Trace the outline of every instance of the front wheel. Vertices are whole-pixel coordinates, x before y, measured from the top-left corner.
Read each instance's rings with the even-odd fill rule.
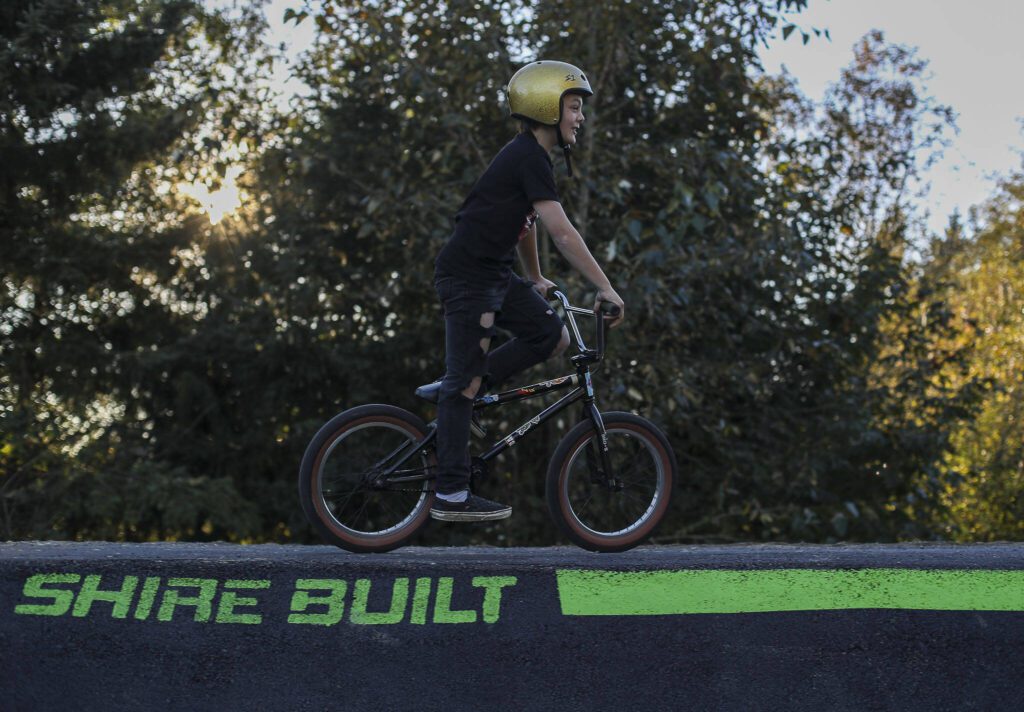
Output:
[[[546,486],[547,501],[552,517],[561,529],[575,544],[592,551],[619,552],[635,547],[651,535],[668,510],[676,469],[674,453],[664,434],[650,421],[627,412],[609,412],[601,415],[606,430],[611,473],[605,471],[600,451],[600,437],[589,418],[573,427],[559,443],[549,465]]]
[[[428,430],[421,419],[405,410],[391,406],[374,404],[353,408],[336,416],[319,430],[306,449],[299,472],[299,498],[308,520],[326,541],[353,552],[385,552],[401,546],[427,522],[434,496],[432,476],[436,461],[433,447],[416,449]],[[404,459],[399,474],[407,481],[392,483],[382,482],[382,475]]]

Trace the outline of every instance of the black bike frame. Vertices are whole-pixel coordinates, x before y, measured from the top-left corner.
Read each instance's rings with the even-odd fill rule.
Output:
[[[474,410],[481,410],[508,403],[540,397],[550,392],[571,388],[570,392],[494,444],[480,459],[490,461],[514,445],[534,429],[577,401],[583,400],[585,414],[592,422],[599,436],[602,476],[609,484],[614,478],[609,456],[606,430],[595,400],[589,364],[600,362],[604,354],[604,319],[595,312],[571,306],[560,289],[553,293],[563,303],[579,354],[572,359],[577,368],[577,373],[530,385],[480,397],[474,402]],[[400,459],[373,478],[375,484],[385,486],[433,479],[436,475],[419,467],[413,470],[398,470],[416,453],[424,450],[436,439],[436,425],[432,423],[429,431],[419,442],[401,447],[378,463],[378,468],[397,454],[402,453]],[[574,318],[576,313],[598,317],[598,350],[591,350],[586,348]],[[401,453],[407,446],[409,451]]]

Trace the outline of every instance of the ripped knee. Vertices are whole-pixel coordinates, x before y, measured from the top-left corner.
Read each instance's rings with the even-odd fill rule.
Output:
[[[482,383],[482,377],[476,376],[471,379],[470,384],[460,393],[466,398],[471,400],[475,399],[476,396]]]
[[[447,370],[442,382],[439,394],[439,402],[460,399],[474,399],[477,393],[481,390],[483,379],[488,369],[488,353],[495,331],[496,311],[478,312],[472,316],[461,314],[449,320],[445,328],[450,331],[446,334],[447,348],[452,351],[446,355]]]
[[[480,343],[481,352],[486,355],[489,349],[491,338],[494,328],[495,316],[495,312],[484,312],[480,318],[480,325],[484,331],[485,335],[481,338]]]
[[[481,338],[479,343],[480,351],[479,359],[481,364],[485,363],[491,340],[491,337],[494,332],[495,312],[483,312],[480,317],[479,324],[484,335]],[[470,381],[469,385],[464,388],[461,393],[464,397],[471,400],[475,398],[482,384],[482,375],[475,375]]]

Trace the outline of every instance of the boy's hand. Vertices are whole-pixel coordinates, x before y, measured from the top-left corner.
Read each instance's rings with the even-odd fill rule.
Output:
[[[543,277],[539,277],[537,280],[533,280],[534,287],[543,297],[548,298],[550,289],[557,286],[557,284]]]
[[[598,291],[595,301],[594,309],[596,313],[600,306],[601,302],[609,302],[616,305],[619,309],[619,313],[617,317],[610,319],[609,325],[612,329],[616,327],[624,320],[624,302],[614,289],[610,287]]]

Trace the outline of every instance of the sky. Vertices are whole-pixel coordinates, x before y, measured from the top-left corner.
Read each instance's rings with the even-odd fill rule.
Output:
[[[924,177],[932,186],[922,207],[929,212],[928,229],[940,234],[955,208],[965,215],[970,206],[982,202],[995,191],[995,177],[1021,168],[1024,145],[1024,92],[1020,76],[1024,70],[1024,41],[1020,38],[1024,20],[1024,0],[976,0],[972,4],[959,0],[808,0],[808,9],[791,17],[802,28],[828,29],[831,39],[813,37],[806,46],[797,31],[784,41],[781,36],[760,52],[765,69],[770,73],[779,73],[784,65],[808,97],[820,103],[826,87],[853,58],[853,45],[872,28],[884,31],[887,41],[916,47],[920,58],[928,60],[931,76],[926,86],[939,103],[951,106],[956,113],[959,131],[942,158]],[[297,26],[282,21],[284,9],[301,5],[300,0],[271,0],[267,7],[271,41],[286,44],[292,54],[310,46],[316,26],[309,19]],[[276,80],[285,95],[301,89],[295,82],[288,82],[287,68],[280,66]]]
[[[760,55],[766,71],[777,74],[784,65],[798,82],[802,92],[815,101],[820,101],[828,84],[837,80],[841,69],[852,60],[854,43],[871,29],[882,29],[888,42],[917,47],[919,57],[929,61],[928,93],[957,112],[958,133],[940,161],[925,174],[932,187],[925,206],[931,213],[928,225],[931,231],[941,232],[956,207],[965,215],[971,205],[981,203],[995,191],[993,176],[1021,168],[1024,137],[1020,120],[1024,118],[1024,92],[1020,76],[1024,68],[1024,44],[1021,40],[1021,29],[1024,25],[1024,3],[1019,0],[976,0],[971,4],[958,0],[809,0],[807,10],[792,17],[802,28],[828,29],[832,41],[814,38],[804,46],[798,32],[792,33],[787,41],[776,40]]]

